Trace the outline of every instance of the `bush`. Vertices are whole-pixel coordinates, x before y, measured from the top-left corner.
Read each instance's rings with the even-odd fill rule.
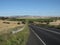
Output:
[[[10,24],[10,22],[4,22],[2,23],[9,24]]]
[[[16,23],[19,24],[20,24],[20,22]]]
[[[24,20],[23,22],[22,20],[22,24],[25,24]]]

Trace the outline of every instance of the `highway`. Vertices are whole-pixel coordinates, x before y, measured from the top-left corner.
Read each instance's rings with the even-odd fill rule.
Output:
[[[42,45],[60,45],[60,34],[59,30],[55,29],[57,30],[53,29],[46,28],[48,29],[40,27],[39,27],[35,25],[31,25],[31,23],[29,26],[31,29],[33,31],[38,35],[36,36],[42,40],[42,43],[45,43]]]

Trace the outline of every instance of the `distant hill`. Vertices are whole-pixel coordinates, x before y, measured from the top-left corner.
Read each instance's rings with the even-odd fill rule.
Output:
[[[20,19],[24,18],[25,20],[25,18],[29,19],[33,19],[42,18],[48,18],[59,17],[57,16],[35,16],[26,15],[22,16],[6,16],[4,17],[13,18],[22,18]],[[0,18],[3,17],[5,16],[1,16]]]

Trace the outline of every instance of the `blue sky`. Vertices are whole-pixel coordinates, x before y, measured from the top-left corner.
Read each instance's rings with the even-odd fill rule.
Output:
[[[0,16],[12,16],[25,15],[33,15],[38,16],[36,15],[41,16],[60,16],[60,0],[0,0]]]

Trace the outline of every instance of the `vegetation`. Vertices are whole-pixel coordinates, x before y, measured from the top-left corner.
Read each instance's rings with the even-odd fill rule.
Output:
[[[2,23],[9,24],[10,24],[10,22],[4,22]]]
[[[14,34],[7,32],[9,33],[6,33],[0,34],[0,45],[26,45],[29,35],[28,22],[26,19],[18,19],[14,18],[10,18],[6,20],[13,21],[18,21],[17,23],[19,26],[20,22],[19,21],[23,21],[22,22],[24,25],[25,26],[23,30],[20,32]],[[8,25],[6,24],[11,24],[11,23],[4,21],[3,20],[3,24]],[[16,27],[18,28],[14,28],[14,30],[16,30],[20,27]],[[0,19],[5,20],[5,18],[3,17]],[[12,29],[11,28],[11,30],[12,30]]]
[[[53,22],[53,19],[49,19],[51,18],[47,19],[28,19],[29,21],[29,23],[33,23],[34,21],[37,22],[42,22],[40,23],[46,22],[44,23],[49,24],[49,22]]]
[[[34,24],[37,25],[39,26],[52,28],[60,29],[60,25],[55,26],[53,25],[49,25],[50,22],[57,22],[55,21],[60,20],[60,17],[53,17],[46,19],[47,18],[43,19],[28,19],[29,21],[29,23],[33,23],[33,25],[35,21],[36,22],[41,22],[39,24]],[[42,24],[45,23],[47,24]]]
[[[23,31],[19,32],[15,34],[11,34],[11,33],[0,35],[0,45],[26,45],[29,33],[29,32],[28,28],[27,23]]]
[[[9,19],[8,17],[0,17],[0,20],[4,20]]]
[[[55,28],[60,29],[60,25],[57,26],[57,27],[50,25],[49,24],[49,23],[54,21],[55,20],[56,22],[57,18],[53,18],[43,19],[18,19],[14,18],[10,18],[6,20],[15,21],[22,21],[23,24],[25,24],[25,27],[22,31],[15,34],[9,33],[1,34],[0,37],[0,45],[26,45],[29,35],[29,33],[28,22],[29,24],[32,23],[34,24],[34,22],[38,22],[43,23],[45,22],[47,24],[36,24],[36,25],[44,27]],[[8,22],[4,22],[2,23],[7,23],[10,24]],[[20,23],[21,22],[16,23],[19,25]],[[13,29],[16,30],[18,28]],[[1,17],[1,19],[2,19],[2,18]],[[4,18],[3,19],[4,21]]]
[[[20,19],[14,18],[10,18],[7,20],[14,21],[25,21],[25,19]]]

